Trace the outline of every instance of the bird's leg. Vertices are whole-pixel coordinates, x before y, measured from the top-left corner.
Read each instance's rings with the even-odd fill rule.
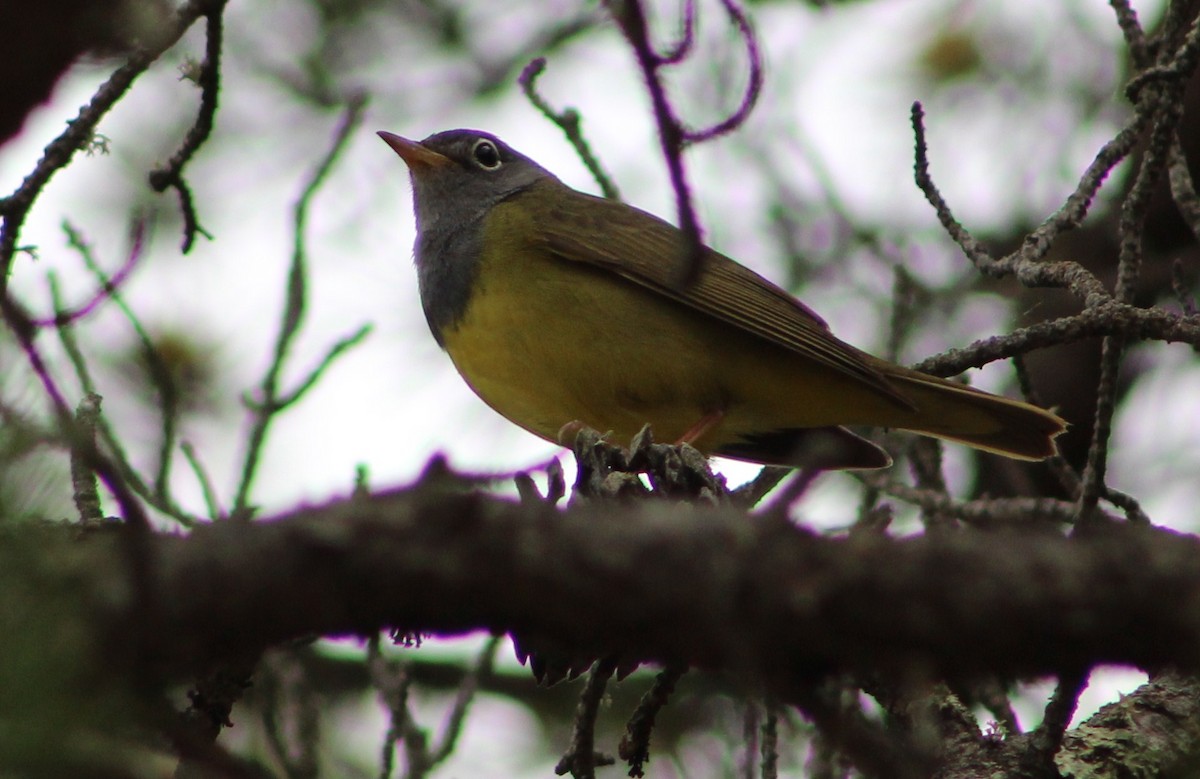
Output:
[[[700,418],[675,444],[678,445],[685,443],[692,444],[703,436],[711,431],[724,419],[725,413],[724,409],[718,409],[707,413]]]
[[[559,430],[556,437],[558,444],[569,448],[573,446],[578,435],[581,431],[591,428],[587,424],[580,420],[576,419],[565,423]]]

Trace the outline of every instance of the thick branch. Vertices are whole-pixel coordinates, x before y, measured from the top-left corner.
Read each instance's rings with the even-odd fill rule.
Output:
[[[303,509],[261,523],[217,523],[185,536],[157,536],[142,567],[157,601],[148,607],[113,597],[116,571],[127,562],[114,540],[101,533],[71,544],[85,593],[104,593],[104,602],[79,606],[96,634],[109,637],[138,668],[175,673],[300,635],[371,632],[386,624],[442,634],[484,629],[550,636],[560,643],[649,659],[749,672],[784,691],[816,674],[845,669],[899,670],[948,676],[1054,672],[1101,662],[1196,667],[1200,640],[1200,545],[1193,539],[1143,527],[1110,526],[1076,539],[967,532],[897,540],[867,534],[849,539],[820,538],[777,519],[750,518],[731,508],[698,510],[658,502],[626,506],[583,505],[566,511],[423,487]]]

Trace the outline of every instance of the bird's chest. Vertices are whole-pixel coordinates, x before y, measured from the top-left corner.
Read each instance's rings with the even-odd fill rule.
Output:
[[[529,251],[517,256],[508,255],[502,261],[485,253],[481,258],[466,307],[457,322],[442,331],[443,342],[457,369],[477,393],[505,416],[546,436],[571,419],[571,410],[578,407],[581,386],[595,379],[606,360],[602,334],[595,330],[600,316],[594,296],[581,292],[580,281],[562,262]]]
[[[681,396],[702,391],[696,374],[703,357],[690,363],[688,376],[673,376],[679,352],[696,353],[696,331],[648,292],[599,268],[568,262],[531,247],[517,257],[483,254],[465,311],[456,324],[443,330],[443,343],[460,373],[480,397],[507,418],[544,437],[553,438],[563,424],[577,419],[604,430],[635,430],[658,415],[654,409],[672,408],[691,420],[697,400]]]

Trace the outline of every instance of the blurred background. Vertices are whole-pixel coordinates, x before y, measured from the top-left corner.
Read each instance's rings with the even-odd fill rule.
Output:
[[[570,456],[508,423],[473,396],[430,336],[419,305],[412,263],[414,228],[406,167],[373,133],[382,128],[416,139],[454,126],[490,130],[579,189],[599,190],[562,133],[528,102],[515,78],[534,56],[548,59],[536,89],[553,107],[578,109],[586,138],[627,201],[671,220],[676,212],[645,90],[628,46],[597,2],[444,0],[269,0],[231,4],[225,13],[220,102],[213,134],[185,171],[204,236],[184,255],[178,199],[149,189],[146,176],[172,156],[196,117],[200,91],[186,76],[204,56],[203,24],[196,26],[140,79],[100,124],[95,146],[54,177],[28,216],[9,284],[37,316],[52,316],[51,272],[69,306],[88,300],[96,284],[66,226],[111,275],[130,257],[135,224],[145,224],[141,256],[121,292],[168,369],[179,398],[174,420],[228,510],[242,478],[250,415],[241,400],[261,382],[278,331],[293,243],[292,208],[328,149],[349,100],[367,98],[366,116],[312,204],[306,237],[310,286],[306,317],[282,376],[285,391],[321,362],[331,345],[367,323],[374,326],[270,431],[249,500],[263,515],[350,492],[360,468],[373,488],[410,483],[436,453],[467,471],[499,475]],[[737,133],[692,148],[685,157],[706,242],[799,294],[843,339],[875,353],[886,353],[897,305],[902,309],[898,359],[909,364],[946,349],[1075,310],[1067,296],[981,279],[945,234],[912,179],[911,103],[919,99],[926,108],[932,174],[960,221],[1000,255],[1060,206],[1095,153],[1126,121],[1124,43],[1110,7],[1099,0],[972,2],[965,0],[867,0],[823,3],[759,0],[746,6],[762,49],[766,80],[758,107]],[[1136,495],[1154,522],[1187,531],[1198,495],[1195,398],[1200,396],[1200,363],[1186,346],[1134,345],[1124,377],[1108,483]],[[478,701],[444,776],[546,776],[566,742],[574,689],[535,690],[503,647],[493,688]],[[136,468],[153,475],[160,455],[162,402],[129,316],[110,302],[73,326],[112,425]],[[338,776],[375,776],[387,719],[363,673],[357,642],[326,642],[285,661],[303,666],[326,705],[321,760]],[[670,73],[670,96],[685,123],[704,126],[736,109],[749,72],[745,50],[717,0],[698,0],[696,51]],[[708,775],[696,766],[738,766],[744,704],[714,681],[700,679],[663,715],[663,759],[650,764],[651,776]],[[0,150],[0,193],[14,191],[50,142],[120,63],[128,37],[91,43]],[[0,495],[5,516],[66,518],[74,513],[66,454],[9,433],[3,437]],[[1029,358],[1036,388],[1075,425],[1065,451],[1078,461],[1090,433],[1098,341]],[[464,666],[483,638],[385,651],[398,657],[419,654],[427,686],[412,703],[435,732]],[[1182,257],[1194,285],[1196,250],[1166,202],[1150,226],[1141,302],[1170,300],[1170,262]],[[1055,249],[1109,279],[1116,260],[1113,205],[1127,184],[1121,168],[1110,180],[1083,228]],[[797,519],[833,531],[853,522],[860,484],[848,475],[824,476],[797,509]],[[41,419],[47,406],[20,350],[7,335],[0,343],[0,395],[6,407]],[[963,496],[1006,491],[972,453],[946,448],[951,493]],[[199,481],[177,452],[168,490],[188,512],[207,514]],[[125,36],[152,36],[171,11],[165,4],[127,0]],[[250,714],[270,693],[265,684],[224,739],[251,751],[263,749],[264,725]],[[38,338],[72,404],[82,396],[81,384],[52,331]],[[1115,670],[1096,679],[1079,717],[1145,676]],[[680,3],[646,3],[663,49],[681,34]],[[985,389],[1017,395],[1011,365],[993,364],[969,378]],[[1031,683],[1017,709],[1024,726],[1036,725],[1047,689]],[[1163,3],[1134,3],[1146,28],[1154,27]],[[756,469],[719,461],[731,484],[750,478]],[[635,678],[613,696],[621,712],[639,692]],[[796,748],[783,768],[801,776],[805,751]],[[1182,135],[1196,161],[1200,129]],[[898,527],[918,527],[902,510]]]

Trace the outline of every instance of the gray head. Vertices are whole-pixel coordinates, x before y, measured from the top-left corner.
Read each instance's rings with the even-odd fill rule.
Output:
[[[422,304],[431,330],[441,344],[443,328],[453,325],[463,315],[479,259],[483,219],[493,206],[542,180],[559,181],[556,177],[491,134],[480,131],[459,129],[440,132],[418,142],[384,131],[377,133],[407,163],[412,181],[417,228],[415,253]]]
[[[378,133],[408,164],[413,188],[418,231],[456,229],[483,217],[492,206],[542,179],[555,177],[532,160],[516,151],[492,134],[475,130],[459,129],[436,133],[418,143],[384,131]]]

